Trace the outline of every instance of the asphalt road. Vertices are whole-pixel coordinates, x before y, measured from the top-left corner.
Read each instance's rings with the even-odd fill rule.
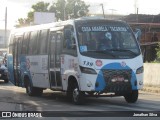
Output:
[[[31,97],[26,94],[24,88],[18,87],[15,86],[10,83],[5,83],[2,81],[0,81],[0,111],[51,111],[51,113],[49,112],[46,114],[51,115],[56,114],[57,119],[64,120],[68,120],[68,118],[71,114],[71,118],[72,120],[75,116],[79,118],[75,118],[77,119],[81,119],[81,118],[77,116],[83,116],[83,119],[91,119],[88,117],[92,117],[92,120],[96,119],[97,120],[95,117],[99,117],[106,120],[107,113],[113,120],[114,118],[119,120],[124,119],[121,115],[124,116],[122,115],[130,114],[129,117],[125,117],[125,119],[130,119],[128,118],[132,117],[132,120],[138,120],[136,119],[140,117],[134,117],[134,114],[138,114],[145,115],[142,117],[141,115],[140,120],[153,119],[157,120],[160,118],[158,117],[151,117],[145,116],[146,114],[151,115],[151,114],[160,116],[160,95],[158,94],[151,93],[145,92],[140,91],[139,98],[137,102],[133,104],[130,104],[125,101],[123,97],[115,97],[111,98],[111,97],[90,98],[86,98],[86,101],[84,105],[75,105],[67,101],[66,97],[63,94],[55,92],[49,90],[45,90],[43,95],[40,97]],[[49,116],[47,119],[51,119]],[[45,118],[41,118],[39,119],[43,119]],[[93,111],[95,112],[90,112]]]

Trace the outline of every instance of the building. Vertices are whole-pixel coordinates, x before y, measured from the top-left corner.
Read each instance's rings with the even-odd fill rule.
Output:
[[[0,49],[4,49],[8,47],[8,40],[10,32],[10,30],[7,30],[6,39],[5,38],[5,30],[4,29],[0,29]]]
[[[150,62],[154,61],[157,57],[156,53],[157,54],[156,48],[157,50],[158,46],[159,42],[160,44],[160,23],[130,23],[130,25],[134,31],[135,28],[137,28],[141,29],[142,32],[140,42],[142,52],[144,60],[144,62]]]

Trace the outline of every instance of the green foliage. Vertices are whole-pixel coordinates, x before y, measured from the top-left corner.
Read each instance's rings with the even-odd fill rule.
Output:
[[[157,58],[156,61],[159,62],[160,62],[160,44],[159,42],[158,47],[156,50],[157,54]]]
[[[29,19],[25,18],[19,18],[18,20],[18,24],[14,26],[17,27],[28,26],[30,23]]]
[[[156,52],[156,54],[157,56],[155,60],[150,63],[160,63],[160,43],[159,43],[157,48],[156,49],[157,54]]]
[[[48,12],[49,3],[40,2],[36,3],[38,4],[32,5],[32,9],[37,12]]]
[[[68,17],[72,18],[76,18],[86,16],[89,11],[89,9],[88,11],[89,5],[85,5],[85,2],[80,0],[73,0],[75,1],[71,0],[67,0],[66,9],[66,14],[68,19]]]
[[[86,5],[84,1],[78,0],[57,0],[57,2],[53,2],[51,5],[48,3],[43,2],[39,2],[34,5],[32,5],[32,11],[28,12],[27,18],[19,18],[18,21],[18,25],[17,23],[16,27],[26,26],[33,22],[34,14],[34,12],[54,12],[58,22],[58,20],[65,20],[69,19],[76,18],[84,16],[87,16],[88,12],[89,12],[88,7],[89,9],[89,5]]]
[[[52,7],[55,7],[55,11],[51,11],[51,12],[55,12],[55,13],[57,20],[64,20],[64,17],[65,7],[64,7],[66,3],[65,4],[65,0],[57,0],[57,3],[53,3],[53,5],[50,7],[54,6]]]
[[[27,18],[19,18],[18,20],[18,24],[14,26],[16,27],[20,27],[29,26],[33,21],[34,16],[34,12],[48,12],[49,3],[39,2],[36,4],[31,6],[33,7],[30,8],[34,9],[32,11],[28,12]]]

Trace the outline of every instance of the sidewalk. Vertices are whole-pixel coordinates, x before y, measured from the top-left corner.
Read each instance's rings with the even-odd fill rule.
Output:
[[[156,86],[157,87],[153,86],[144,86],[142,90],[140,91],[143,91],[155,93],[160,93],[160,87]]]

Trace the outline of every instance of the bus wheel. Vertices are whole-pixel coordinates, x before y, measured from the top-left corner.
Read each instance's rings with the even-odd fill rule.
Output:
[[[84,103],[84,99],[85,93],[79,90],[79,88],[77,84],[75,84],[72,90],[72,99],[73,103],[79,105],[79,104],[83,104]]]
[[[137,101],[138,97],[138,90],[133,90],[132,92],[126,95],[124,95],[125,100],[129,103],[135,103]]]
[[[42,96],[43,92],[43,88],[36,88],[36,96]]]
[[[33,88],[30,82],[27,82],[26,85],[26,93],[30,96],[34,96],[35,94],[34,86]]]
[[[43,92],[43,89],[41,88],[37,88],[32,86],[30,82],[27,82],[26,87],[26,93],[30,96],[41,96]]]
[[[9,82],[8,79],[5,79],[4,82],[7,83]]]

